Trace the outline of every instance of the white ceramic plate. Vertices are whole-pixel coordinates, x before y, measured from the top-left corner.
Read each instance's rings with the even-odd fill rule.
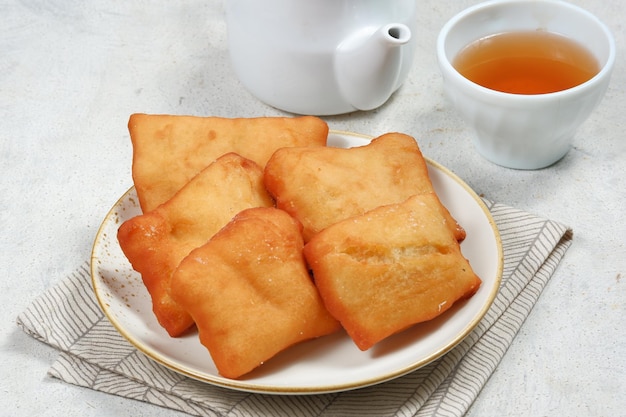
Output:
[[[195,332],[180,338],[171,338],[160,326],[152,313],[150,297],[142,283],[140,275],[133,270],[121,250],[116,238],[117,229],[122,222],[141,213],[134,188],[125,193],[108,213],[96,237],[92,253],[91,270],[95,294],[108,319],[126,339],[147,356],[173,370],[193,378],[224,387],[253,392],[279,394],[314,394],[354,389],[387,381],[415,370],[444,355],[468,335],[485,314],[496,296],[501,279],[503,260],[499,234],[490,214],[478,196],[461,180],[441,165],[428,160],[430,176],[439,197],[467,232],[467,237],[462,244],[462,251],[484,283],[470,300],[458,303],[441,316],[429,322],[417,325],[378,344],[366,352],[361,352],[344,332],[305,342],[287,349],[242,379],[234,380],[220,376],[208,352],[200,342]],[[369,141],[368,137],[349,133],[332,131],[329,136],[329,146],[344,147],[364,146]]]

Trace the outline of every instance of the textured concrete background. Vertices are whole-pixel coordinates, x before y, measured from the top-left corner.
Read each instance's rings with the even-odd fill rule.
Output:
[[[131,148],[126,126],[129,114],[136,112],[230,116],[259,116],[284,114],[259,102],[243,88],[230,71],[222,1],[151,1],[5,0],[0,3],[0,253],[0,416],[173,416],[173,411],[68,385],[45,376],[57,353],[22,333],[14,319],[36,297],[89,258],[93,239],[106,212],[130,186]],[[474,151],[469,130],[444,100],[435,54],[435,39],[446,19],[476,1],[460,0],[419,0],[418,57],[405,84],[386,105],[376,111],[326,118],[331,128],[375,135],[396,130],[416,136],[425,155],[447,166],[483,196],[566,224],[574,228],[574,243],[503,360],[470,411],[470,416],[605,416],[626,415],[626,333],[624,322],[626,295],[626,144],[624,122],[626,83],[623,18],[626,14],[626,3],[619,0],[573,0],[604,20],[616,36],[618,55],[612,83],[602,104],[578,132],[573,149],[558,164],[540,171],[513,171],[488,163]]]

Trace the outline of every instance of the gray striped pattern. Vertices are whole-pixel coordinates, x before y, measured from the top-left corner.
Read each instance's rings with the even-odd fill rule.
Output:
[[[17,319],[19,326],[33,337],[58,349],[59,357],[50,370],[50,375],[70,383],[182,411],[191,415],[232,417],[263,416],[373,417],[396,416],[462,416],[473,402],[503,356],[571,243],[572,231],[565,226],[504,205],[486,202],[500,231],[504,249],[504,274],[500,291],[491,309],[470,335],[445,356],[407,375],[385,383],[349,392],[304,396],[286,396],[251,394],[209,385],[183,376],[159,365],[134,349],[108,322],[99,308],[92,290],[88,265],[84,265],[36,300]]]

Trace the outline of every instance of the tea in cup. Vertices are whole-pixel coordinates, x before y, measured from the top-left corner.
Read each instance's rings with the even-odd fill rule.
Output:
[[[589,12],[571,4],[557,0],[498,0],[483,3],[469,8],[454,17],[444,25],[438,37],[437,52],[446,94],[461,115],[475,129],[475,144],[480,154],[495,163],[506,167],[520,169],[538,169],[551,165],[561,159],[571,147],[576,130],[589,116],[603,97],[608,86],[615,58],[615,45],[612,35],[605,25]]]

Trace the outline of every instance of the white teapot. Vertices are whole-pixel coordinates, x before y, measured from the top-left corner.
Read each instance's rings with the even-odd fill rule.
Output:
[[[416,31],[416,0],[225,0],[228,32],[229,51],[234,71],[241,82],[252,94],[269,105],[292,113],[314,115],[334,115],[360,110],[372,110],[385,103],[405,80],[413,60],[415,51],[413,35]]]

